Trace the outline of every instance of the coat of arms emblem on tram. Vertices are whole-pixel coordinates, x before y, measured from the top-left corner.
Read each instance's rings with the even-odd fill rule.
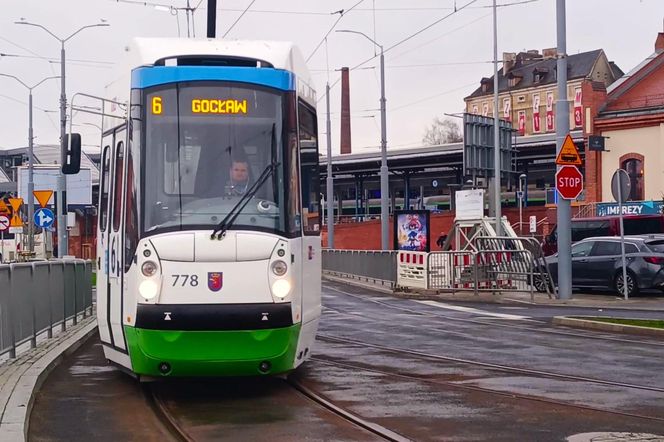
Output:
[[[222,288],[223,284],[223,272],[208,272],[208,288],[212,291],[217,292]]]

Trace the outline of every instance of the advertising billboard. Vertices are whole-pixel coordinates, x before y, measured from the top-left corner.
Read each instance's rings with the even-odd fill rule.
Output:
[[[428,252],[430,251],[430,212],[427,210],[405,210],[394,212],[394,242],[396,250],[402,250]]]

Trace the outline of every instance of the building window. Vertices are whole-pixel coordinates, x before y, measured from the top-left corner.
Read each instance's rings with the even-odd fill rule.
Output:
[[[622,156],[620,159],[620,167],[626,171],[630,179],[631,191],[628,200],[633,201],[640,201],[644,199],[644,156],[636,153],[630,153]]]

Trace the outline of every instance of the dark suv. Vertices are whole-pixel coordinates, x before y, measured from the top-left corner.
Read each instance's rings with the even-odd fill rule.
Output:
[[[572,243],[582,240],[589,237],[602,236],[620,236],[619,216],[608,216],[606,217],[582,218],[575,218],[571,220],[572,227],[571,236]],[[623,216],[624,230],[625,235],[664,234],[664,215],[633,215],[633,216]],[[557,251],[557,225],[552,232],[544,238],[542,248],[545,256],[554,255]]]
[[[623,289],[623,280],[620,237],[593,237],[581,240],[572,246],[572,287],[577,288],[591,288],[612,289],[622,293]],[[664,290],[664,235],[636,235],[625,237],[625,253],[627,264],[627,287],[629,296],[637,294],[639,290],[650,289]],[[544,258],[547,264],[553,280],[557,285],[558,265],[558,254]]]

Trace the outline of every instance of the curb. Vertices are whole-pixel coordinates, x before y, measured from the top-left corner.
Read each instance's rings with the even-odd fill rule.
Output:
[[[583,319],[583,316],[576,318],[561,316],[557,316],[553,318],[553,324],[594,330],[613,332],[637,335],[653,337],[664,337],[664,329],[657,329],[653,328],[629,325],[617,324],[596,321],[589,319]]]
[[[64,357],[74,352],[94,334],[97,328],[96,316],[92,316],[81,322],[79,328],[65,338],[45,354],[28,366],[19,374],[14,374],[17,378],[5,406],[4,412],[0,421],[0,432],[2,436],[2,441],[23,441],[28,440],[29,420],[34,403],[35,395],[52,370],[61,362]]]

